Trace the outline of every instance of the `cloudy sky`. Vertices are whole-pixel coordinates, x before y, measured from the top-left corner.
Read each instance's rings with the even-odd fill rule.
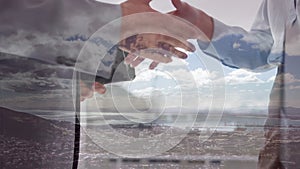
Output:
[[[97,96],[99,100],[105,100],[106,102],[102,102],[102,108],[110,109],[117,104],[122,109],[129,109],[129,107],[139,110],[183,107],[188,110],[207,109],[213,102],[213,107],[222,108],[224,103],[226,109],[239,108],[266,108],[268,101],[270,90],[274,79],[275,71],[271,71],[263,73],[255,73],[239,69],[230,69],[226,67],[222,67],[220,63],[202,53],[199,49],[194,53],[190,53],[188,59],[184,60],[174,59],[172,63],[166,65],[160,64],[157,70],[151,71],[147,69],[148,62],[144,62],[141,66],[136,69],[137,75],[135,81],[113,85],[107,85],[108,91],[105,95]],[[71,97],[69,86],[71,85],[70,78],[68,79],[61,77],[54,84],[47,79],[39,79],[41,72],[46,75],[50,74],[54,77],[61,75],[56,72],[49,71],[48,65],[42,65],[37,62],[37,66],[27,70],[20,70],[21,73],[5,74],[6,80],[0,83],[9,97],[3,97],[1,102],[3,106],[14,106],[14,94],[17,89],[32,92],[34,97],[26,95],[19,97],[18,108],[36,106],[41,110],[45,104],[47,109],[52,109],[56,107],[67,107],[72,104],[70,99],[63,102],[53,97],[67,98]],[[200,1],[190,0],[188,2],[196,7],[201,8],[212,16],[230,25],[240,26],[249,30],[259,6],[261,0],[242,1],[238,0],[228,0],[225,2],[221,0],[204,0]],[[163,12],[168,12],[174,9],[168,0],[155,0],[150,4],[156,9]],[[1,56],[1,60],[6,63],[7,67],[2,66],[4,72],[10,64],[14,67],[15,63],[7,64],[7,59]],[[100,0],[103,2],[116,3],[120,3],[120,0]],[[57,43],[53,43],[51,50],[48,50],[49,46],[43,52],[52,51]],[[46,92],[48,88],[52,95],[41,93],[41,91]],[[69,74],[71,73],[61,69],[61,74]],[[14,39],[10,39],[13,44],[21,41]],[[79,43],[77,39],[73,42],[62,42],[72,44]],[[20,86],[12,86],[7,79],[11,82]],[[44,36],[36,36],[40,39]],[[39,72],[35,69],[43,69]],[[75,33],[81,32],[76,29]]]
[[[212,16],[231,25],[238,25],[243,27],[247,29],[249,29],[252,23],[259,6],[262,1],[262,0],[247,0],[242,1],[238,0],[225,0],[227,1],[219,0],[184,0],[182,1],[187,2],[195,7],[196,7],[203,10]],[[168,12],[174,9],[172,5],[170,0],[152,0],[151,4],[155,10],[156,9],[162,12]],[[126,0],[97,0],[97,1],[109,3],[118,4],[125,1]]]
[[[153,99],[155,94],[159,96],[154,98],[163,98],[163,102],[166,102],[167,107],[175,107],[179,105],[178,100],[182,100],[187,96],[189,101],[180,106],[191,109],[205,109],[210,107],[210,106],[220,108],[222,101],[223,93],[213,94],[213,88],[222,84],[218,82],[223,78],[225,85],[225,108],[228,109],[252,109],[254,108],[265,109],[268,104],[270,91],[274,80],[275,70],[264,72],[256,73],[240,69],[232,69],[222,66],[222,74],[215,72],[205,64],[212,61],[217,67],[221,65],[208,57],[198,50],[196,53],[190,54],[188,59],[183,62],[175,60],[169,66],[159,65],[157,72],[148,71],[146,62],[137,69],[137,72],[141,72],[133,82],[122,84],[124,88],[131,92],[135,96],[143,97],[147,98],[149,103]],[[188,0],[184,0],[192,5],[205,11],[212,16],[229,25],[239,26],[249,30],[254,19],[259,6],[262,0],[243,1],[237,0],[230,0],[226,1],[218,0],[204,0],[200,1]],[[151,5],[153,8],[162,12],[168,12],[174,9],[170,1],[152,0]],[[103,2],[116,3],[123,2],[119,0],[113,1],[109,0],[100,0]],[[98,96],[106,101],[108,99],[104,96]],[[154,94],[153,91],[161,91]],[[127,102],[122,101],[122,103],[127,104]],[[216,105],[212,106],[212,102]],[[165,71],[169,74],[164,74]],[[171,98],[168,101],[166,98]]]

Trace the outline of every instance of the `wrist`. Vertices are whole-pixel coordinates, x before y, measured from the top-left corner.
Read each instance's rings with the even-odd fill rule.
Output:
[[[153,0],[127,0],[128,2],[132,2],[136,4],[148,4]]]
[[[198,11],[198,15],[196,16],[198,16],[196,20],[196,24],[195,25],[204,33],[206,37],[204,37],[204,40],[211,40],[213,35],[213,18],[208,15],[202,11]],[[203,40],[203,37],[202,38]]]

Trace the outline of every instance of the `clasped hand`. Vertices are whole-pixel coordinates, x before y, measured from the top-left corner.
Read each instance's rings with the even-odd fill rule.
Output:
[[[145,58],[150,59],[153,61],[148,68],[153,69],[160,63],[168,63],[172,61],[172,57],[183,58],[181,59],[187,58],[187,54],[181,51],[195,52],[195,47],[187,41],[188,39],[195,38],[198,30],[193,24],[185,20],[170,14],[163,14],[151,8],[150,5],[151,0],[129,0],[121,4],[123,18],[122,19],[121,41],[119,44],[120,49],[130,54],[125,58],[125,63],[129,64],[133,67],[135,67],[141,63]],[[174,10],[171,14],[175,14]]]
[[[195,52],[195,47],[186,40],[191,39],[199,39],[204,41],[212,38],[213,26],[212,18],[207,15],[202,11],[191,6],[190,5],[179,0],[171,0],[176,9],[168,14],[163,14],[151,8],[150,5],[151,0],[128,0],[121,4],[122,14],[121,36],[119,46],[120,49],[128,53],[127,57],[125,59],[125,63],[135,67],[139,65],[146,58],[152,60],[152,62],[148,68],[153,69],[160,63],[168,63],[172,61],[172,57],[183,58],[181,59],[187,58],[187,54],[181,51]],[[96,82],[92,87],[88,87],[82,83],[81,101],[82,101],[93,96],[93,91],[101,94],[105,93],[105,88],[103,84]]]

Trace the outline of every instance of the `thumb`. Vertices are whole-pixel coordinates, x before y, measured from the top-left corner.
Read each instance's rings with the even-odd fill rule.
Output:
[[[180,10],[183,6],[183,2],[180,1],[182,0],[172,0],[172,3],[177,10]]]
[[[149,3],[153,0],[143,0],[145,4],[151,4]]]
[[[104,94],[106,91],[106,89],[104,85],[98,82],[95,82],[94,85],[94,89],[97,93],[102,94]]]
[[[142,4],[148,4],[149,5],[152,0],[126,0],[129,1]]]

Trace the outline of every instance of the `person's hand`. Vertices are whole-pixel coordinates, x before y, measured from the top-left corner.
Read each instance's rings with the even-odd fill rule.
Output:
[[[165,14],[162,14],[152,9],[149,4],[152,0],[129,0],[121,4],[123,17],[122,20],[122,24],[121,39],[123,39],[119,44],[119,48],[129,54],[125,59],[125,63],[129,64],[133,67],[135,67],[139,64],[146,58],[153,60],[153,61],[150,65],[150,69],[154,69],[159,63],[168,63],[172,61],[171,56],[174,56],[180,58],[186,58],[187,54],[178,50],[177,48],[181,48],[187,51],[193,52],[196,48],[184,38],[178,36],[178,32],[174,32],[170,31],[166,25],[168,19]],[[163,33],[167,32],[171,35],[169,36]],[[138,14],[140,15],[133,15]]]
[[[178,40],[174,38],[163,35],[157,34],[151,34],[144,33],[142,34],[134,35],[122,41],[119,45],[120,49],[129,53],[125,59],[125,63],[131,65],[131,67],[135,67],[139,65],[145,58],[153,60],[153,61],[148,68],[153,69],[160,63],[168,63],[172,61],[172,56],[177,57],[183,59],[187,58],[187,54],[176,49],[176,47],[181,48],[187,51],[195,51],[194,46],[188,43],[184,44]]]
[[[95,83],[91,86],[88,86],[87,84],[82,81],[80,81],[80,100],[81,102],[89,98],[92,98],[94,94],[94,92],[96,92],[100,94],[104,94],[106,91],[106,89],[104,85],[98,82],[93,82]]]
[[[123,17],[126,16],[138,13],[153,12],[158,12],[154,10],[149,5],[152,0],[128,0],[122,3],[121,2],[122,15]]]
[[[182,0],[172,0],[172,2],[176,10],[168,13],[186,20],[194,25],[200,29],[206,36],[207,37],[202,37],[196,34],[194,36],[189,38],[194,39],[209,40],[212,38],[213,32],[213,19],[204,12],[200,10],[193,7],[186,3],[181,1]]]

